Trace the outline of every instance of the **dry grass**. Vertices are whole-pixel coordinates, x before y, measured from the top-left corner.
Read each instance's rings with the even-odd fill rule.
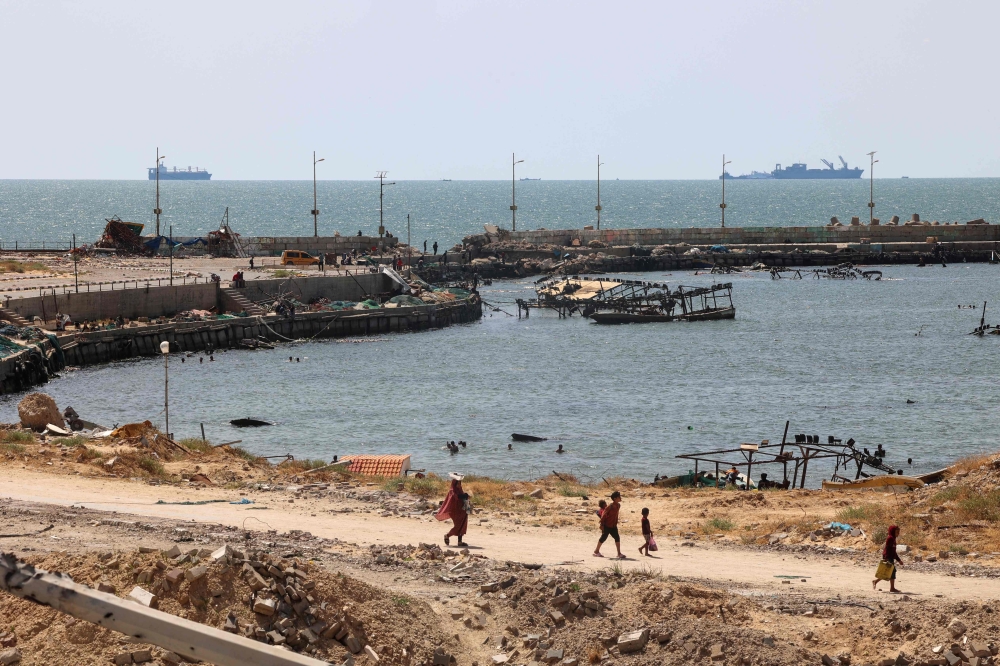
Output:
[[[4,260],[0,262],[0,273],[11,273],[9,272],[19,273],[39,271],[45,271],[49,270],[45,265],[39,262],[24,262],[13,260]]]
[[[211,443],[198,437],[189,437],[177,441],[177,443],[194,452],[206,453],[210,453],[214,450]]]
[[[704,523],[701,528],[702,532],[706,534],[712,534],[731,531],[734,527],[733,521],[725,517],[713,517]]]
[[[35,442],[35,437],[32,432],[25,430],[7,430],[9,431],[4,431],[0,437],[0,441],[14,443],[31,443]]]
[[[53,444],[63,447],[74,448],[85,446],[88,439],[80,435],[74,435],[76,436],[59,438],[53,440]]]

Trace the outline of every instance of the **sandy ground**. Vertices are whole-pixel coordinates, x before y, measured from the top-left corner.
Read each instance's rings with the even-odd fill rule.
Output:
[[[9,468],[0,483],[0,497],[63,506],[77,506],[141,517],[155,517],[260,529],[303,530],[324,538],[347,538],[358,545],[439,542],[447,527],[427,515],[411,517],[382,516],[363,503],[337,499],[296,499],[289,491],[250,492],[213,489],[191,490],[163,485],[62,475],[55,484],[51,475]],[[654,558],[640,557],[635,550],[641,542],[636,535],[623,536],[623,550],[629,559],[622,563],[624,568],[652,567],[668,574],[727,583],[749,584],[764,590],[808,589],[810,593],[829,595],[845,593],[883,599],[887,593],[871,591],[872,574],[878,558],[864,553],[852,560],[850,554],[816,555],[778,551],[761,551],[715,545],[711,541],[661,537],[661,549]],[[592,557],[597,534],[581,529],[535,527],[517,523],[492,511],[473,515],[468,540],[475,552],[494,559],[547,564],[568,563],[574,570],[591,571],[609,566],[610,560]],[[953,599],[1000,599],[1000,581],[990,578],[973,578],[926,571],[910,571],[904,566],[899,570],[899,588],[910,594]],[[156,503],[218,499],[238,500],[245,496],[257,502],[252,507],[219,503],[196,506]],[[615,552],[610,541],[602,551],[610,558]],[[626,495],[624,516],[633,502]]]

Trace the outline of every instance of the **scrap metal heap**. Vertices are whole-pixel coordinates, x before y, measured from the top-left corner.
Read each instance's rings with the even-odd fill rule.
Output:
[[[149,255],[153,252],[144,245],[141,234],[144,225],[130,222],[123,222],[118,215],[106,220],[107,223],[101,238],[94,247],[115,250],[118,254]]]
[[[834,471],[830,480],[848,483],[877,476],[864,470],[869,468],[887,475],[902,475],[902,470],[896,470],[884,462],[885,452],[880,443],[874,453],[865,448],[859,450],[854,439],[845,441],[829,435],[826,442],[821,442],[818,435],[797,434],[792,442],[787,442],[788,426],[786,421],[785,433],[780,444],[771,444],[768,439],[759,443],[742,443],[738,448],[722,449],[704,452],[680,454],[677,458],[694,461],[694,480],[701,478],[714,482],[724,470],[731,468],[745,468],[746,478],[750,480],[752,468],[757,465],[782,465],[782,481],[768,481],[773,488],[804,488],[809,461],[823,459],[834,459]],[[698,470],[700,462],[714,466],[714,474]],[[789,463],[794,465],[790,478]],[[854,478],[848,478],[852,473]]]
[[[545,308],[555,310],[562,317],[578,312],[597,321],[602,313],[612,313],[639,321],[693,320],[715,318],[729,318],[734,312],[731,296],[732,283],[716,284],[706,287],[679,286],[673,290],[665,283],[613,279],[607,278],[596,279],[574,276],[569,278],[547,279],[540,281],[536,287],[537,299],[517,299],[519,317],[522,311],[527,316],[531,308]],[[726,316],[717,316],[724,312]]]

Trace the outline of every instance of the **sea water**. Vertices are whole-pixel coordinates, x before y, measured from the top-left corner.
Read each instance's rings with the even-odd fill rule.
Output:
[[[885,446],[891,466],[910,474],[936,470],[959,457],[997,449],[1000,336],[970,337],[988,300],[986,321],[1000,322],[1000,266],[961,264],[886,267],[884,280],[772,279],[767,272],[705,277],[688,271],[621,276],[696,286],[732,280],[737,316],[733,321],[608,326],[534,310],[529,319],[517,319],[513,299],[533,297],[533,280],[498,281],[481,292],[493,307],[480,322],[437,330],[353,340],[322,340],[285,344],[272,351],[238,351],[170,358],[170,427],[177,437],[206,435],[216,443],[239,439],[253,453],[325,459],[355,453],[410,453],[417,468],[529,479],[559,470],[590,481],[620,475],[646,480],[691,469],[677,454],[737,447],[741,442],[780,441],[787,419],[790,432],[855,439],[861,447]],[[73,228],[84,238],[94,237],[110,214],[147,222],[151,182],[0,181],[0,233],[3,239],[55,237]],[[164,208],[186,235],[210,229],[227,204],[237,230],[250,234],[305,234],[311,230],[311,183],[161,183]],[[163,428],[163,360],[156,357],[68,371],[41,389],[89,419],[109,426],[149,418]],[[446,247],[487,222],[502,223],[510,182],[403,182],[386,195],[386,217],[397,220],[412,208],[415,244],[425,236]],[[844,219],[864,209],[868,189],[859,182],[735,182],[727,184],[727,224],[818,224],[834,213]],[[602,184],[603,222],[617,227],[711,225],[717,182],[614,182]],[[897,214],[944,220],[998,219],[997,180],[913,180],[876,183],[876,197]],[[588,223],[587,183],[518,182],[519,217],[529,228],[577,226]],[[371,183],[320,183],[324,221],[355,211],[342,228],[369,231],[377,214]],[[274,421],[271,427],[238,430],[228,421],[249,416]],[[0,397],[0,420],[15,421],[18,395]],[[810,486],[834,470],[827,463],[810,465]],[[549,438],[541,443],[512,443],[515,431]],[[468,447],[454,456],[443,448],[447,440],[466,440]]]

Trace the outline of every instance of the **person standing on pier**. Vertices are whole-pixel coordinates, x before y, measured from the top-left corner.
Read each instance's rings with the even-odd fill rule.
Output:
[[[456,473],[452,473],[448,475],[452,481],[447,495],[435,517],[440,521],[453,520],[453,527],[444,537],[445,544],[450,546],[450,539],[453,535],[458,537],[458,546],[465,546],[463,538],[467,531],[468,521],[469,495],[464,492],[461,482],[464,476]]]
[[[433,255],[435,255],[436,257],[438,250],[438,243],[435,241],[432,246],[433,251]]]

